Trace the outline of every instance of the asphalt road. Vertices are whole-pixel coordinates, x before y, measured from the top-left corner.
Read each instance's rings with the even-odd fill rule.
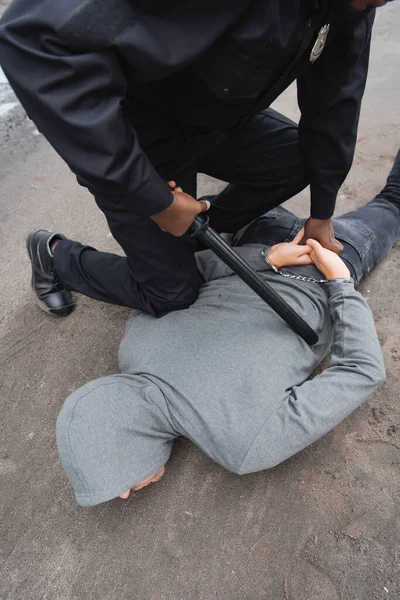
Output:
[[[187,441],[178,441],[162,482],[133,495],[128,502],[114,501],[92,509],[77,508],[58,459],[55,442],[55,419],[66,395],[88,380],[117,371],[117,348],[129,311],[78,297],[76,311],[65,320],[55,320],[37,309],[30,291],[30,271],[24,244],[26,233],[37,226],[62,231],[74,238],[109,251],[119,251],[90,195],[76,184],[73,176],[28,119],[18,105],[4,77],[0,77],[0,282],[0,434],[0,600],[214,600],[400,600],[400,312],[400,247],[395,248],[388,259],[367,278],[361,288],[373,311],[388,370],[386,386],[345,422],[316,444],[273,470],[241,478],[218,467]],[[363,107],[356,157],[351,174],[340,192],[338,212],[350,210],[370,199],[382,187],[400,142],[400,1],[380,10],[375,29],[369,81]],[[278,108],[292,116],[297,116],[293,89],[277,102]],[[301,214],[307,215],[308,199],[306,192],[287,204]],[[201,191],[217,190],[221,183],[200,177]]]

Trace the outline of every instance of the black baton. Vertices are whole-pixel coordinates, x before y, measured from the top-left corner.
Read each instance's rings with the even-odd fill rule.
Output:
[[[198,238],[222,260],[227,265],[285,321],[296,333],[310,345],[312,345],[318,342],[318,337],[314,330],[299,316],[273,288],[260,277],[258,273],[229,246],[214,229],[209,226],[209,219],[207,215],[198,215],[195,218],[189,230],[190,234]]]

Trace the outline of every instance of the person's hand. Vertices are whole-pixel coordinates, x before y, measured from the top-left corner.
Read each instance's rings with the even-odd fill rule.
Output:
[[[268,253],[268,259],[277,269],[285,266],[306,265],[312,264],[312,261],[309,256],[311,249],[308,245],[300,245],[300,241],[303,239],[304,233],[304,229],[301,229],[294,239],[290,242],[285,242],[277,244],[271,247]]]
[[[175,182],[171,181],[167,184],[172,188],[171,192],[174,198],[172,203],[168,208],[161,212],[151,216],[151,219],[159,226],[161,230],[169,233],[177,237],[184,235],[192,223],[196,215],[206,211],[210,208],[210,202],[206,200],[202,200],[198,201],[188,194],[184,193],[181,187],[175,187]]]
[[[331,219],[315,219],[311,217],[306,221],[304,229],[305,231],[303,239],[300,243],[305,244],[307,239],[312,239],[316,240],[325,248],[339,254],[343,251],[343,245],[337,240],[335,238],[333,227]]]
[[[326,279],[330,280],[338,278],[350,278],[351,276],[349,270],[341,258],[336,253],[326,249],[317,241],[313,239],[307,239],[307,246],[311,248],[311,251],[309,257],[318,269],[319,269]]]

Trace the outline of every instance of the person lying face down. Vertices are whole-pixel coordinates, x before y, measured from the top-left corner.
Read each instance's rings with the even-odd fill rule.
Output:
[[[400,229],[400,153],[385,188],[374,200],[356,211],[334,219],[335,233],[345,246],[341,258],[312,240],[300,246],[302,220],[283,208],[274,209],[236,234],[233,240],[237,250],[318,333],[319,342],[311,348],[297,335],[236,275],[208,250],[197,254],[198,267],[205,281],[197,301],[188,309],[170,313],[159,319],[143,313],[135,313],[128,322],[119,352],[120,373],[87,383],[68,397],[57,420],[57,440],[60,457],[80,506],[92,506],[117,497],[128,498],[131,489],[136,490],[162,478],[175,438],[184,435],[221,466],[239,475],[271,468],[298,452],[325,434],[363,403],[385,382],[385,369],[372,315],[367,303],[355,289],[351,276],[356,285],[389,251],[398,238]],[[330,351],[331,357],[329,367],[310,381],[309,376]],[[311,281],[284,276],[280,273],[307,276]]]

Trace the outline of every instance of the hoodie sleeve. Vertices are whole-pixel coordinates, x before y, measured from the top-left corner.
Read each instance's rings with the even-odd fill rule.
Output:
[[[335,281],[328,284],[330,312],[334,323],[334,338],[331,350],[331,361],[329,367],[321,374],[292,389],[263,424],[246,455],[238,471],[242,474],[273,467],[306,447],[324,435],[343,420],[372,395],[385,382],[385,370],[381,351],[371,312],[365,300],[354,288],[353,284],[348,282]]]
[[[61,43],[47,5],[42,1],[21,0],[13,3],[3,16],[0,26],[0,62],[8,79],[28,115],[76,175],[79,182],[93,193],[116,198],[132,212],[148,216],[155,214],[167,208],[172,202],[173,198],[167,185],[157,173],[140,147],[134,129],[124,115],[122,105],[126,91],[126,82],[118,57],[112,48],[94,52],[74,52]]]

